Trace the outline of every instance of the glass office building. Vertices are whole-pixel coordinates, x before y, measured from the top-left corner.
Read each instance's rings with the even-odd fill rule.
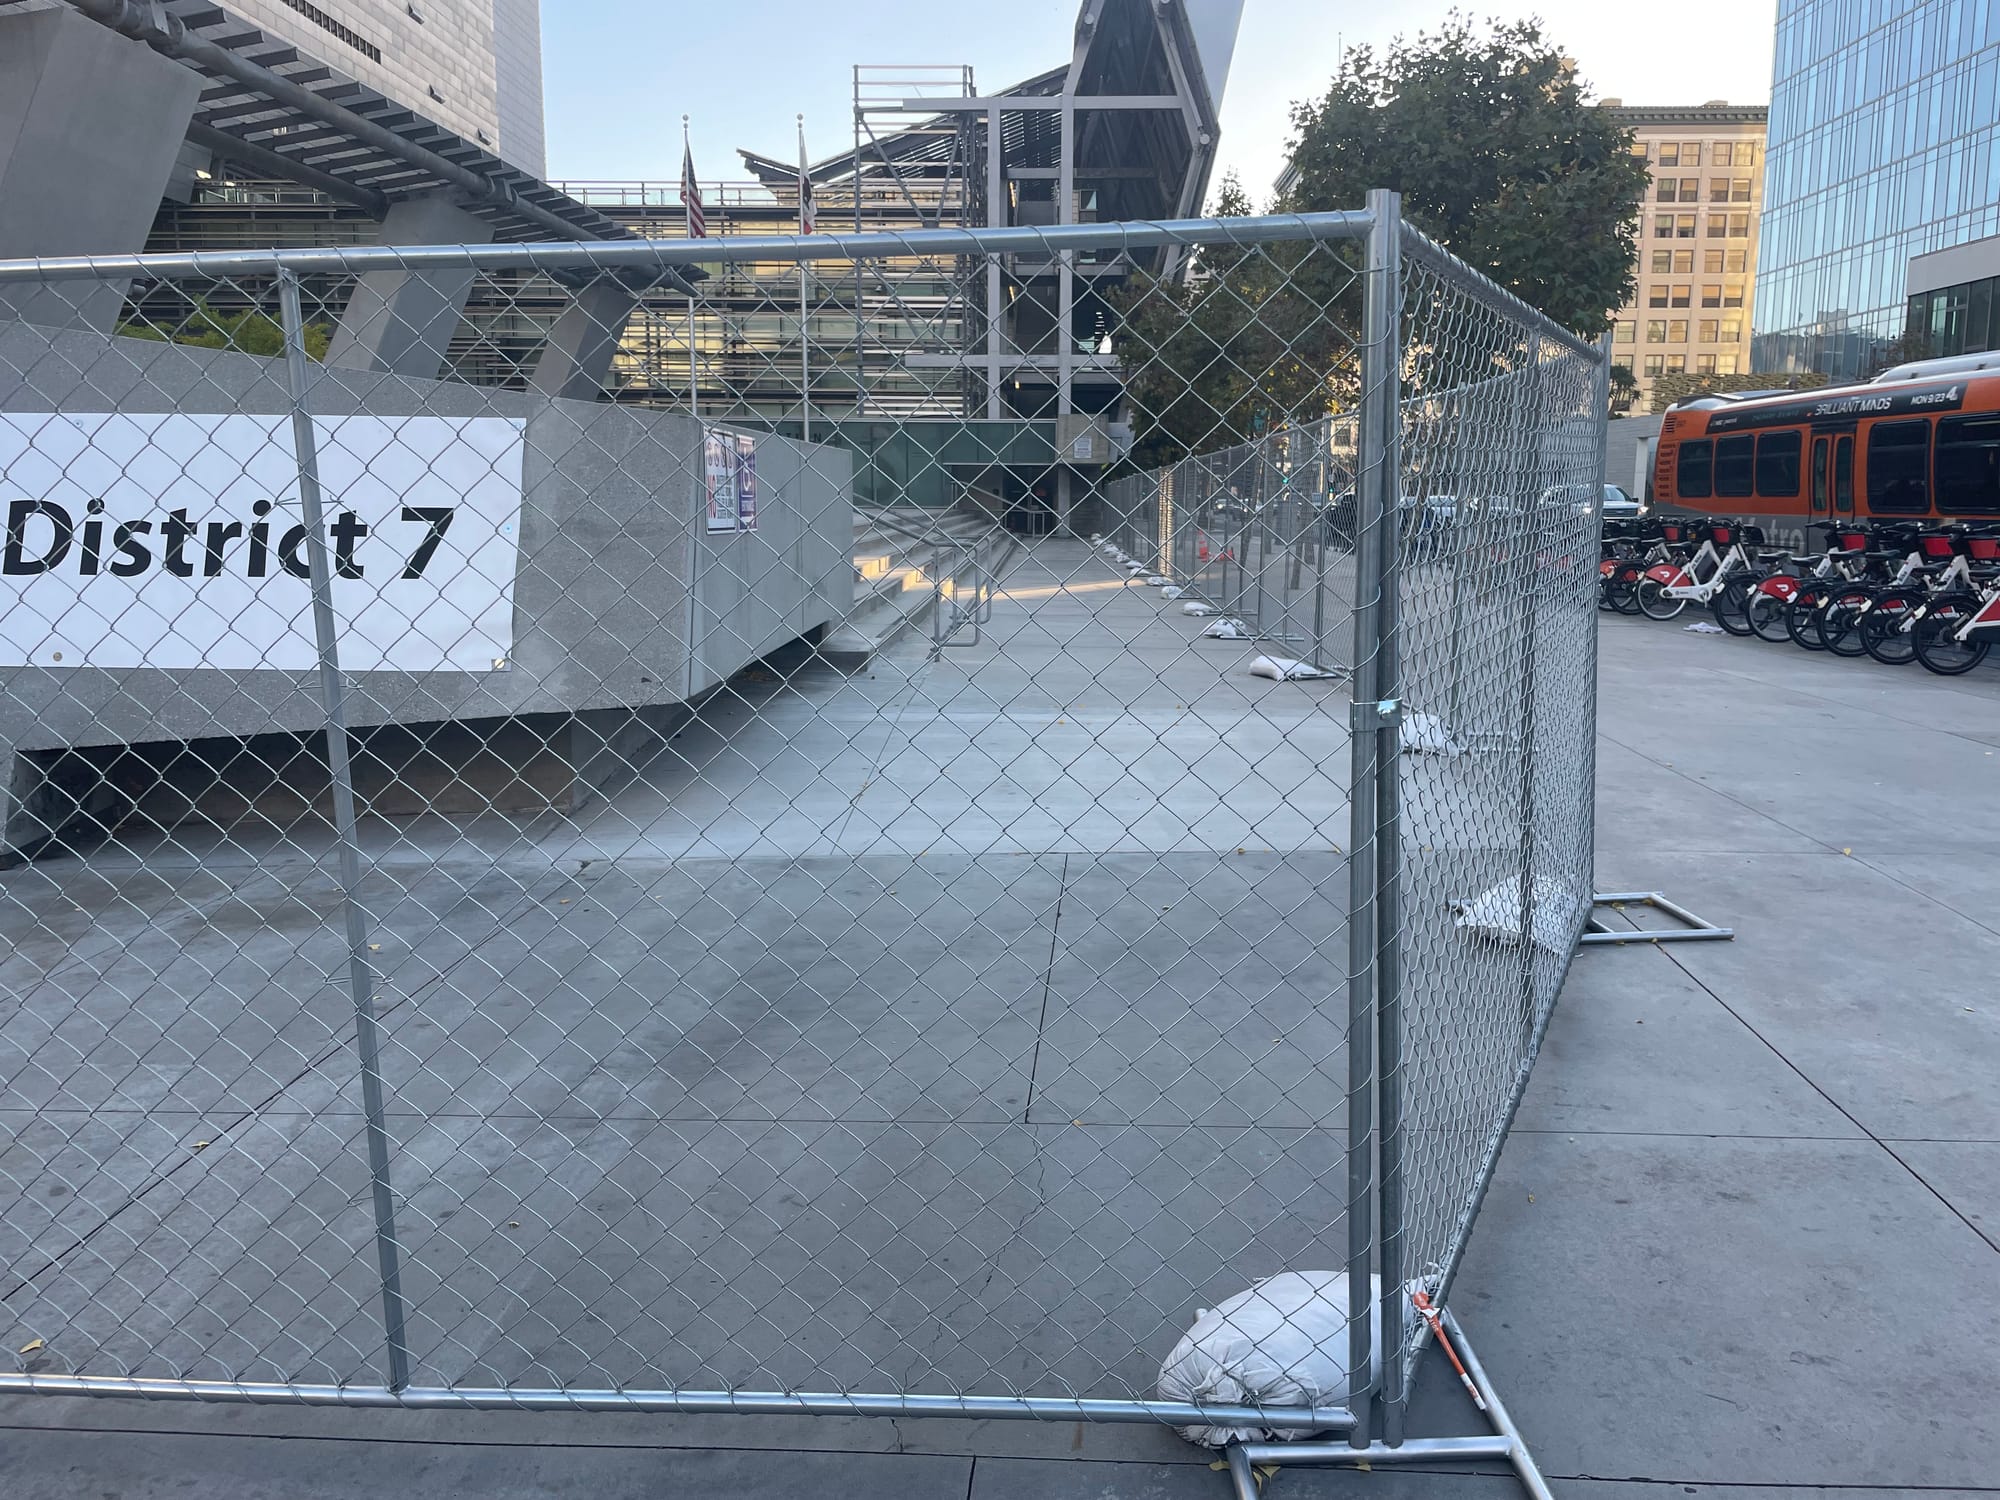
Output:
[[[1864,377],[1916,349],[1904,342],[1910,260],[1917,255],[2000,233],[2000,5],[1993,0],[1779,0],[1752,353],[1755,370],[1821,372],[1836,380]]]

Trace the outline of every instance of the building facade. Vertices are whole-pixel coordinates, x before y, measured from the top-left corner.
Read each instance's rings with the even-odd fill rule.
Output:
[[[1614,317],[1614,364],[1630,372],[1637,388],[1629,409],[1650,411],[1654,383],[1664,374],[1734,375],[1752,370],[1750,332],[1758,276],[1759,214],[1762,206],[1766,110],[1715,102],[1694,106],[1638,107],[1607,99],[1605,111],[1633,134],[1633,152],[1647,161],[1651,173],[1639,229],[1639,255],[1634,296]]]
[[[541,104],[539,0],[227,0],[229,9],[273,37],[279,38],[538,177],[545,175]]]
[[[1753,345],[1759,369],[1819,371],[1834,380],[1861,378],[1901,357],[1910,291],[1908,270],[1912,257],[2000,233],[2000,7],[1983,0],[1779,0],[1758,301]]]
[[[1908,268],[1908,310],[1904,351],[1914,358],[1951,356],[2000,350],[2000,235],[1913,257]]]

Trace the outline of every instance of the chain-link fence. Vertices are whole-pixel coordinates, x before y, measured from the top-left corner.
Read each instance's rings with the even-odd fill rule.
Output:
[[[23,1355],[0,1388],[442,1404],[1074,1416],[1366,1431],[1368,1390],[1399,1397],[1402,1364],[1317,1410],[1155,1391],[1161,1360],[1198,1311],[1281,1269],[1346,1270],[1349,1368],[1369,1368],[1376,1272],[1393,1349],[1407,1344],[1406,1278],[1447,1284],[1588,901],[1594,507],[1602,364],[1592,351],[1408,234],[1383,196],[1365,214],[725,242],[344,249],[1,266],[0,419],[0,758],[7,780],[0,1001],[0,1330]],[[998,277],[1006,326],[963,312]]]

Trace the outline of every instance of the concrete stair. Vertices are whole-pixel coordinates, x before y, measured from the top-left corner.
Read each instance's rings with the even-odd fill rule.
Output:
[[[933,616],[940,606],[956,614],[972,608],[979,576],[996,577],[1018,547],[1018,540],[986,517],[960,512],[900,507],[856,512],[854,526],[854,606],[820,644],[821,654],[847,665],[858,664],[918,627],[934,629]]]

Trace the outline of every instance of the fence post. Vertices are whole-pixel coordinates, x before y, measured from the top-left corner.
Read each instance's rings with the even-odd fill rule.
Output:
[[[1530,505],[1521,588],[1523,616],[1521,637],[1519,741],[1521,866],[1519,880],[1519,902],[1523,1025],[1532,1029],[1536,1010],[1535,877],[1537,860],[1535,750],[1537,726],[1538,631],[1541,570],[1536,559],[1541,532],[1541,506],[1528,496],[1535,487],[1539,456],[1531,452],[1523,455],[1527,469],[1517,493]],[[1540,336],[1532,333],[1527,344],[1526,441],[1535,442],[1541,430]]]
[[[1351,824],[1349,868],[1349,1097],[1349,1355],[1355,1424],[1350,1438],[1355,1447],[1366,1447],[1372,1423],[1369,1407],[1385,1394],[1365,1379],[1374,1355],[1371,1325],[1377,1302],[1371,1290],[1377,1187],[1375,1175],[1378,1007],[1383,935],[1394,936],[1380,905],[1379,844],[1385,830],[1379,806],[1385,756],[1393,788],[1397,747],[1396,715],[1382,711],[1395,682],[1394,662],[1384,659],[1392,628],[1399,413],[1400,207],[1398,194],[1370,191],[1361,354],[1360,472],[1357,485],[1351,740]],[[1380,1359],[1385,1383],[1399,1348],[1385,1318]],[[1383,1200],[1381,1218],[1384,1248],[1391,1223]],[[1389,1310],[1385,1264],[1381,1309]]]
[[[310,375],[304,340],[300,288],[295,274],[281,266],[278,277],[292,426],[324,711],[342,904],[348,948],[348,981],[356,1023],[355,1037],[363,1099],[389,1387],[399,1391],[409,1384],[407,1341],[379,1059],[379,1031],[374,1005],[375,976],[367,958],[368,921],[360,896],[361,872],[345,704],[317,460],[316,436],[308,407]]]

